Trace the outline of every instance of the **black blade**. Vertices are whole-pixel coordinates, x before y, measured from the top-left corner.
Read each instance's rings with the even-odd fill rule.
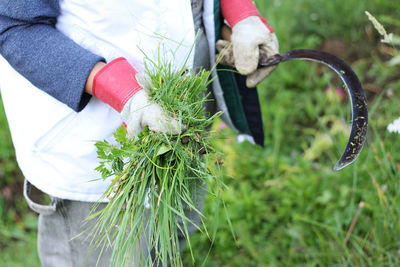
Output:
[[[368,112],[365,94],[363,90],[360,82],[357,76],[349,65],[339,58],[331,54],[317,50],[293,50],[288,52],[279,54],[268,58],[264,55],[260,54],[259,66],[269,66],[278,64],[285,61],[299,59],[310,60],[320,62],[326,65],[335,71],[339,75],[346,86],[350,96],[352,115],[352,119],[351,132],[345,149],[339,160],[335,165],[334,170],[339,170],[345,167],[355,161],[362,149],[366,139],[368,124]]]

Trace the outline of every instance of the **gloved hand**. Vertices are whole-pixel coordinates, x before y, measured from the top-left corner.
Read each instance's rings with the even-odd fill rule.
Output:
[[[240,21],[232,28],[231,47],[229,47],[229,41],[223,40],[219,40],[216,45],[217,48],[220,53],[227,47],[221,60],[221,64],[229,65],[235,67],[242,75],[247,75],[246,84],[247,87],[252,88],[262,81],[274,70],[276,66],[258,68],[258,65],[260,50],[269,57],[279,53],[279,45],[276,35],[268,29],[258,16],[250,16]]]
[[[232,29],[232,33],[231,40],[225,39],[232,42],[232,49],[227,51],[231,57],[224,61],[229,65],[234,66],[242,74],[248,76],[246,82],[247,87],[254,87],[266,77],[275,67],[258,68],[259,51],[260,49],[269,57],[278,53],[278,41],[272,29],[267,23],[267,21],[261,16],[252,0],[220,0],[222,14],[227,23]],[[224,47],[224,41],[218,41],[217,48]]]
[[[95,76],[93,80],[93,95],[102,101],[108,104],[120,113],[123,121],[125,122],[128,136],[132,138],[137,135],[147,126],[151,131],[164,132],[171,134],[178,134],[183,130],[183,126],[179,127],[178,122],[173,118],[167,115],[165,111],[156,103],[150,101],[144,83],[138,80],[137,72],[128,62],[125,58],[117,58],[101,69]]]
[[[143,88],[143,89],[139,91],[132,97],[128,101],[121,112],[121,117],[126,125],[127,131],[129,136],[134,136],[140,133],[146,125],[151,131],[160,132],[166,132],[175,135],[179,134],[181,131],[178,122],[173,118],[166,115],[161,106],[156,103],[151,102],[149,99],[146,88],[144,84],[140,83],[140,78],[136,74],[136,78]],[[184,130],[184,125],[181,125],[181,129]]]
[[[271,33],[267,27],[263,23],[259,17],[251,16],[237,23],[232,29],[232,46],[236,69],[243,75],[248,75],[246,82],[247,87],[254,87],[270,74],[275,67],[268,67],[258,68],[259,54],[259,49],[263,50],[268,57],[272,56],[279,53],[278,46],[278,42],[275,33]]]

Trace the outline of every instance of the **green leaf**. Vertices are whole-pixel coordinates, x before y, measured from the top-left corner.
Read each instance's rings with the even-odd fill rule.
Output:
[[[126,129],[123,125],[121,126],[115,131],[114,136],[117,142],[121,143],[122,144],[127,143],[128,141],[128,139],[126,135]]]
[[[113,147],[114,146],[110,145],[107,141],[99,141],[95,143],[96,149],[97,147],[97,152],[98,158],[103,159],[108,159],[108,155],[111,151]]]
[[[172,148],[164,144],[162,144],[159,148],[156,154],[156,156],[159,156],[164,154],[167,153],[167,152],[172,150]]]

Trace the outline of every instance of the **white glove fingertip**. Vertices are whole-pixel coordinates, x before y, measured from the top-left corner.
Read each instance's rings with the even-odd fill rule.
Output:
[[[216,62],[220,64],[234,67],[234,62],[233,49],[231,44],[230,46],[230,42],[225,40],[219,40],[216,45],[217,49],[219,52],[216,57]]]
[[[258,69],[258,70],[251,74],[247,76],[246,81],[246,86],[249,88],[254,88],[266,78],[276,67],[274,66],[270,67],[266,67]]]
[[[178,121],[177,121],[174,119],[171,120],[172,132],[170,132],[174,135],[177,135],[181,133],[182,132],[186,131],[186,126],[183,124],[182,123],[180,128],[179,124]]]
[[[219,52],[220,52],[229,45],[230,42],[225,40],[220,39],[220,41],[219,39],[216,43],[216,48],[218,51]]]
[[[175,135],[179,135],[177,134],[181,133],[181,128],[180,130],[179,124],[175,119],[171,118],[165,118],[164,120],[163,127],[165,129],[162,129],[170,134]]]

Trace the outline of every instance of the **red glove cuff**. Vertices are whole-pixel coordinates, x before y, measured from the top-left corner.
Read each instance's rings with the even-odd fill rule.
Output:
[[[141,89],[141,87],[138,83],[135,77],[137,71],[130,65],[126,59],[121,57],[112,61],[102,68],[95,76],[93,82],[93,88],[92,92],[95,97],[108,104],[120,113],[126,103],[135,93]]]
[[[253,2],[250,0],[220,0],[221,9],[223,17],[227,21],[231,28],[232,28],[240,21],[246,18],[251,16],[255,16],[259,17],[269,30],[272,34],[274,31],[268,24],[265,18],[261,17],[261,16]]]

